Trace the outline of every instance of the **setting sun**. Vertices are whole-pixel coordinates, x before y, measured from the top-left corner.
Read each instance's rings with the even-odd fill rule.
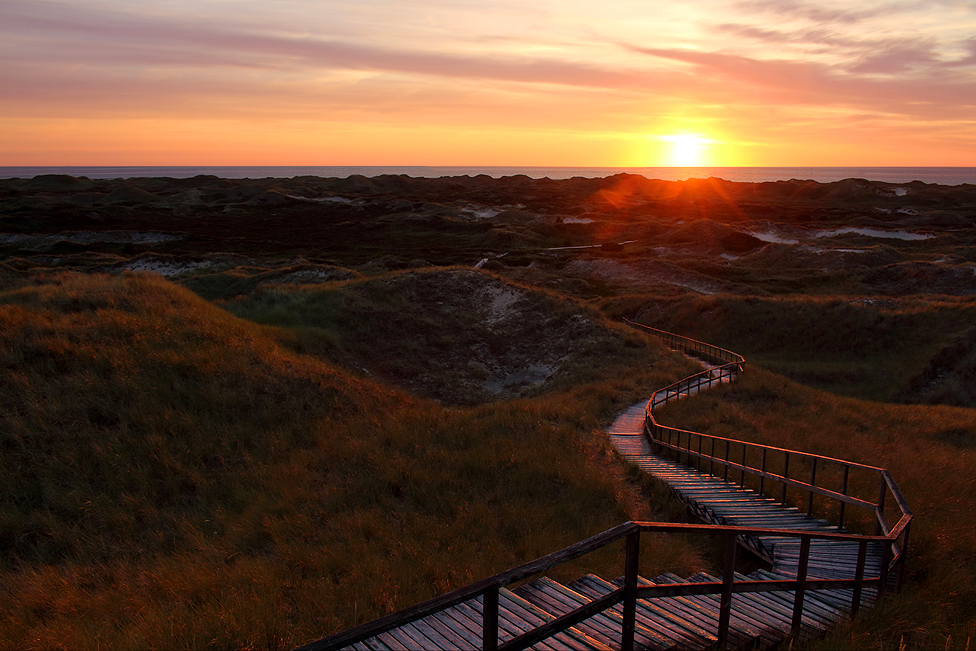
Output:
[[[666,156],[665,165],[675,167],[691,167],[706,166],[711,164],[708,155],[709,146],[713,141],[697,135],[685,134],[664,136],[660,139],[671,144]]]

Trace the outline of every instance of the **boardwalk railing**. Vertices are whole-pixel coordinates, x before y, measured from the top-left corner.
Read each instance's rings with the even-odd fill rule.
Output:
[[[793,591],[794,599],[792,626],[795,634],[800,628],[805,593],[812,590],[852,589],[850,609],[851,617],[858,612],[865,590],[874,588],[881,594],[886,575],[864,576],[868,544],[874,542],[890,542],[896,531],[887,536],[863,536],[792,530],[698,524],[627,522],[590,538],[533,561],[444,595],[327,638],[299,647],[300,651],[330,651],[348,647],[390,630],[464,602],[480,602],[483,622],[483,649],[513,651],[527,648],[619,603],[623,603],[623,623],[621,637],[621,650],[633,650],[637,600],[664,597],[707,595],[721,595],[718,635],[720,649],[728,636],[733,593]],[[604,547],[625,538],[624,585],[610,593],[501,644],[498,637],[500,589]],[[723,535],[725,539],[725,560],[721,582],[692,582],[645,586],[639,586],[640,534],[646,533]],[[770,581],[734,580],[737,537],[744,534],[754,536],[774,536],[801,540],[799,571],[794,579]],[[810,544],[812,540],[853,541],[860,545],[854,579],[807,579]]]
[[[815,495],[828,499],[830,507],[817,510],[834,518],[838,527],[845,527],[846,507],[850,505],[868,512],[875,524],[875,534],[886,536],[891,542],[885,548],[887,557],[883,573],[896,570],[899,583],[902,577],[912,517],[907,501],[888,470],[829,457],[694,432],[659,424],[654,415],[655,409],[712,384],[729,380],[744,371],[744,359],[737,354],[684,337],[628,321],[641,329],[661,338],[670,346],[722,365],[694,375],[655,392],[646,407],[645,433],[656,453],[668,453],[678,461],[729,481],[730,472],[739,474],[739,485],[745,487],[748,475],[754,478],[752,485],[760,495],[775,498],[785,505],[789,504],[788,489],[798,489],[805,499],[803,506],[808,514],[813,514]],[[852,484],[856,482],[862,493],[873,485],[877,499],[865,499],[850,495]],[[898,516],[893,526],[889,522],[889,516]],[[757,552],[771,560],[762,548]]]
[[[728,368],[729,372],[737,374],[745,371],[745,361],[742,356],[732,351],[715,346],[711,344],[659,329],[653,328],[624,318],[625,322],[661,339],[671,348],[681,350],[718,366],[716,370]],[[691,378],[686,378],[679,383],[686,381]]]
[[[878,526],[876,535],[702,524],[627,522],[551,554],[428,601],[301,647],[303,651],[324,651],[345,648],[465,602],[482,614],[482,649],[513,651],[529,647],[620,603],[624,604],[620,646],[626,651],[634,649],[637,599],[721,594],[717,636],[719,648],[724,648],[728,636],[733,594],[752,592],[793,592],[792,630],[795,635],[801,626],[805,593],[814,590],[851,590],[850,616],[857,614],[867,590],[874,590],[879,600],[887,590],[891,571],[903,568],[912,514],[888,470],[826,457],[671,428],[656,422],[653,409],[705,386],[732,378],[744,371],[744,359],[733,352],[684,337],[632,323],[664,339],[671,346],[696,355],[718,366],[655,392],[648,405],[644,432],[653,445],[700,469],[707,463],[711,472],[718,466],[727,479],[730,471],[740,472],[740,486],[745,484],[747,475],[757,478],[762,494],[768,494],[767,481],[780,485],[780,500],[786,504],[788,487],[806,492],[808,511],[812,511],[815,494],[837,504],[839,525],[843,525],[847,504],[873,513]],[[499,594],[502,589],[621,540],[625,540],[622,587],[502,643],[499,643]],[[641,533],[722,535],[725,540],[725,559],[721,581],[676,583],[643,586],[638,583]],[[739,540],[764,537],[800,540],[800,551],[795,578],[783,580],[735,580],[735,560]],[[858,550],[852,579],[808,578],[811,541],[855,542]],[[864,500],[849,494],[851,472],[872,474],[881,481],[878,501]],[[868,545],[881,542],[885,553],[877,576],[866,576]],[[842,483],[837,491],[816,483],[826,467],[840,468]],[[886,496],[890,493],[901,515],[892,527],[886,517]],[[794,470],[803,463],[810,469],[809,482],[792,477],[791,462]],[[758,465],[749,463],[750,458],[760,458]],[[775,455],[782,459],[778,466],[772,461]]]

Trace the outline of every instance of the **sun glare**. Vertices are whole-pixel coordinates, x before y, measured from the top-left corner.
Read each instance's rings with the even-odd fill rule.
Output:
[[[714,141],[697,135],[685,134],[664,136],[660,138],[670,144],[670,150],[667,154],[667,165],[675,167],[694,167],[708,165],[707,157],[709,145]]]

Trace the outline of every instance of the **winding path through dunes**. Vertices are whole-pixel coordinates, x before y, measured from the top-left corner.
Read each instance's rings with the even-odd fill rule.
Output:
[[[789,640],[809,638],[871,606],[898,584],[903,568],[912,514],[888,471],[837,459],[706,435],[661,425],[652,413],[657,407],[734,378],[745,370],[742,356],[711,345],[635,324],[705,363],[706,370],[660,390],[620,415],[607,433],[622,456],[665,483],[707,524],[626,523],[545,557],[429,601],[300,648],[309,650],[504,649],[682,650],[770,648]],[[638,575],[641,533],[708,533],[725,537],[725,564],[721,578],[702,572],[686,578],[667,573],[649,580]],[[624,574],[611,582],[590,574],[563,585],[543,575],[510,590],[506,587],[540,575],[543,571],[624,538],[627,544]],[[875,517],[878,535],[855,535],[844,528],[846,506],[864,509]],[[772,566],[745,576],[734,571],[737,548],[745,547]],[[852,477],[880,480],[880,497],[874,502],[849,494]],[[814,516],[814,496],[827,502],[836,524]],[[805,512],[788,500],[789,488],[806,495]],[[900,520],[890,528],[885,511],[896,511]],[[884,504],[889,493],[898,508]],[[839,478],[839,490],[826,487]],[[799,469],[810,481],[795,478]]]

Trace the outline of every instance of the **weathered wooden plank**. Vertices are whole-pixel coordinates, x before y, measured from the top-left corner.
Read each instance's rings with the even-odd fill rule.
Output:
[[[591,649],[610,649],[608,645],[592,637],[579,628],[579,622],[585,621],[593,615],[598,613],[606,607],[598,603],[591,603],[582,608],[577,612],[568,612],[564,617],[561,611],[571,611],[577,610],[575,606],[570,607],[558,604],[558,600],[556,600],[551,610],[556,612],[550,614],[550,610],[546,609],[547,614],[553,619],[563,619],[567,617],[576,620],[572,625],[561,632],[555,633],[550,639],[564,642],[570,644],[581,643]],[[559,624],[551,621],[537,628],[545,630]],[[526,602],[526,606],[535,607],[530,602]],[[548,598],[552,599],[556,596],[549,593]],[[552,618],[552,614],[558,616]]]
[[[760,593],[744,593],[733,595],[731,606],[733,613],[737,612],[754,627],[767,645],[772,645],[781,641],[789,634],[791,621],[791,614],[784,613],[755,597]],[[708,602],[714,610],[720,608],[720,597],[716,595],[703,595],[701,599]],[[700,572],[688,580],[714,581],[716,578]]]
[[[418,626],[418,622],[414,621],[397,628],[415,642],[417,649],[453,649],[455,645],[446,639],[432,631],[428,634],[422,628],[429,628],[422,625]]]
[[[788,625],[792,623],[792,600],[787,600],[785,596],[777,600],[784,593],[776,592],[758,592],[749,593],[749,597],[769,609],[779,613],[779,618]],[[822,630],[836,622],[836,614],[822,609],[816,601],[805,605],[804,612],[804,622],[813,629]],[[746,576],[737,573],[736,578],[742,580],[747,580]]]
[[[673,604],[687,613],[693,612],[698,614],[698,622],[707,630],[717,630],[720,613],[720,609],[705,600],[705,596],[682,596],[673,598]],[[759,630],[739,614],[730,612],[729,643],[736,647],[749,646],[759,637]],[[667,573],[655,578],[655,583],[686,583],[691,582],[671,573]]]
[[[849,608],[850,602],[845,605],[839,600],[830,595],[831,591],[810,591],[805,600],[812,600],[818,602],[826,610],[833,613],[838,621],[845,618]],[[781,573],[768,572],[764,570],[760,570],[754,573],[755,575],[773,580],[780,580],[786,578],[792,579],[792,576],[788,577]],[[793,591],[781,591],[783,592],[769,593],[771,595],[782,595],[788,599],[792,609],[793,595]]]
[[[429,617],[411,623],[434,643],[436,648],[440,648],[467,649],[471,648],[472,642],[445,626],[435,618]]]
[[[554,615],[559,616],[572,611],[581,604],[562,595],[552,586],[547,585],[547,582],[556,583],[544,577],[531,584],[527,584],[513,591]],[[608,616],[598,614],[579,623],[574,627],[607,645],[615,645],[619,643],[620,635],[620,627],[614,625]]]
[[[775,593],[750,593],[749,596],[768,609],[778,613],[780,620],[784,621],[785,631],[789,632],[791,625],[793,606],[793,597],[785,593],[777,592]],[[815,631],[823,631],[835,624],[838,620],[821,607],[818,602],[805,599],[801,624],[806,628]]]
[[[469,602],[456,605],[439,613],[429,616],[436,619],[466,639],[475,641],[479,649],[482,645],[483,628],[480,613],[474,612]],[[505,630],[500,618],[499,625],[499,639],[504,639]]]
[[[635,630],[635,642],[654,651],[666,651],[676,648],[678,644],[676,637],[663,620],[652,618],[645,612],[638,608],[635,617],[636,621]],[[591,598],[597,598],[614,591],[617,587],[597,576],[589,574],[573,581],[570,585],[574,590]],[[611,611],[622,619],[623,608],[622,604],[616,604]]]
[[[606,610],[583,621],[578,627],[588,623],[599,625],[609,638],[608,644],[615,646],[619,644],[623,626],[623,604],[617,603]],[[543,577],[540,581],[545,583],[551,591],[559,594],[567,608],[572,609],[583,607],[592,602],[594,597],[580,592],[562,584]],[[639,623],[635,623],[635,639],[639,641],[644,640],[653,649],[666,647],[659,638],[645,628]],[[601,597],[616,590],[615,586],[610,586],[610,590],[597,596]]]
[[[505,614],[509,621],[519,629],[517,636],[543,625],[554,619],[552,615],[509,591],[504,590],[500,592],[500,616],[502,603],[505,603]],[[583,651],[596,648],[601,650],[604,646],[585,639],[581,640],[580,636],[571,631],[565,631],[556,634],[536,644],[531,648],[569,649],[579,651]],[[529,623],[530,619],[537,623]]]
[[[683,609],[671,610],[675,606],[669,602],[667,598],[657,598],[653,599],[639,599],[637,603],[638,608],[645,609],[665,619],[672,626],[706,646],[713,644],[719,639],[712,631],[716,628],[708,623],[704,624],[710,628],[703,628],[701,624],[697,622],[697,617],[689,619],[683,615]],[[654,583],[640,577],[638,585],[654,585]]]
[[[414,651],[401,642],[398,636],[397,636],[391,631],[386,631],[388,632],[381,633],[374,637],[385,645],[392,651]]]

